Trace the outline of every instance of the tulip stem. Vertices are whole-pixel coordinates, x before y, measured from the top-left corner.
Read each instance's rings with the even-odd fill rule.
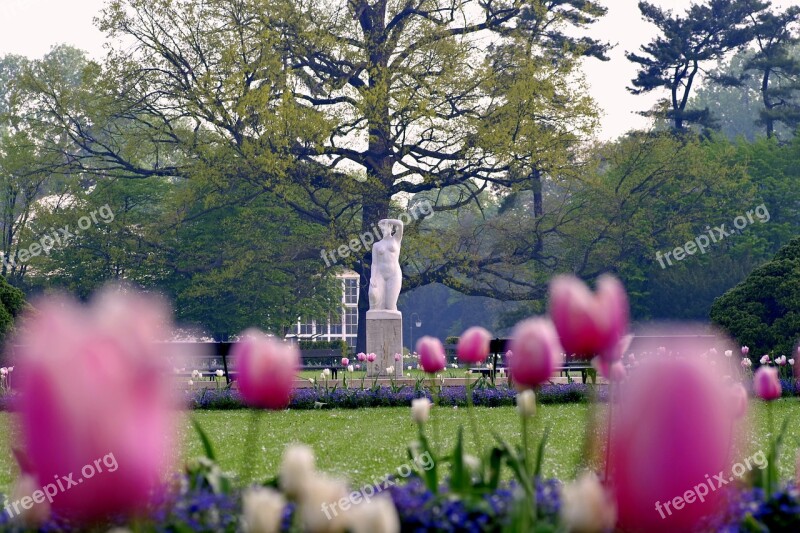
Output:
[[[469,375],[467,375],[466,384],[466,392],[467,408],[473,435],[473,439],[477,455],[481,457],[483,448],[478,430],[477,420],[475,415],[473,402],[472,385],[470,381]]]
[[[438,450],[439,436],[437,418],[432,412],[430,420],[433,430],[433,436],[432,447],[434,450]],[[432,406],[434,409],[437,407],[439,394],[436,390],[436,375],[432,373],[431,378],[431,386]]]
[[[773,443],[775,438],[774,434],[773,411],[772,407],[773,401],[768,401],[767,406],[768,432]],[[765,470],[766,474],[766,480],[764,489],[766,497],[769,498],[772,493],[772,484],[773,482],[771,474],[773,465],[768,464]],[[777,457],[773,458],[777,460]]]
[[[260,431],[260,424],[263,414],[263,410],[259,409],[250,409],[251,413],[245,440],[245,444],[243,448],[242,465],[242,479],[245,484],[252,482],[253,464],[256,456],[255,449]]]
[[[609,379],[608,386],[608,422],[606,434],[606,445],[605,456],[604,475],[605,481],[608,481],[609,477],[610,452],[611,442],[611,436],[613,420],[613,407],[614,403],[613,390],[613,381]]]

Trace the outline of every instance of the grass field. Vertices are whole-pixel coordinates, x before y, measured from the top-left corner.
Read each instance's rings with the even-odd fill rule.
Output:
[[[208,434],[215,446],[223,469],[239,474],[250,468],[255,478],[266,479],[277,472],[281,454],[288,443],[301,441],[315,449],[320,470],[349,478],[355,484],[362,484],[395,472],[398,467],[407,463],[406,445],[417,434],[407,408],[373,408],[356,410],[324,410],[268,412],[261,417],[257,453],[245,457],[246,429],[253,415],[247,410],[221,411],[196,411],[191,413]],[[583,404],[542,405],[537,416],[539,429],[550,425],[551,430],[543,467],[545,477],[572,478],[581,454],[587,405]],[[465,442],[468,453],[475,453],[466,409],[440,408],[434,410],[436,424],[429,425],[428,433],[437,449],[443,451],[452,449],[459,424],[465,426]],[[487,447],[493,440],[492,431],[514,444],[520,440],[519,421],[514,407],[476,408],[481,443]],[[800,400],[791,399],[775,402],[776,428],[785,416],[792,416],[779,469],[785,479],[794,475],[795,451],[800,444],[800,425],[796,423],[800,408]],[[9,448],[14,432],[12,414],[0,413],[0,491],[6,492],[17,472]],[[759,402],[751,402],[749,415],[751,426],[748,436],[749,454],[761,449],[766,453],[767,440],[765,406]],[[187,418],[181,428],[185,458],[202,454],[201,445]]]

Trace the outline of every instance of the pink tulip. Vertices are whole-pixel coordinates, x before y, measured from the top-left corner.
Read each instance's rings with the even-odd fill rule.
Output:
[[[394,358],[395,361],[401,361],[402,359],[402,354],[398,353],[395,353]]]
[[[293,384],[299,365],[300,357],[297,348],[270,337],[256,329],[250,329],[241,334],[241,340],[232,347],[231,354],[238,373],[237,381],[239,390],[245,403],[252,407],[277,410],[285,409],[289,402]]]
[[[753,379],[753,388],[755,395],[766,401],[771,401],[781,397],[782,389],[778,375],[777,368],[762,366],[756,372]]]
[[[552,322],[544,318],[533,318],[522,321],[516,325],[513,331],[510,346],[513,356],[509,358],[508,363],[509,368],[515,382],[526,387],[534,387],[548,380],[556,369],[563,361],[562,349],[558,341],[558,337]]]
[[[457,345],[456,352],[459,360],[468,364],[478,364],[483,362],[488,355],[490,347],[491,335],[487,330],[481,327],[476,326],[468,329],[462,333]]]
[[[575,354],[582,358],[591,358],[614,348],[628,328],[628,302],[625,289],[616,277],[604,275],[597,280],[597,290],[594,295],[581,280],[573,276],[557,276],[550,283],[549,312],[559,336],[562,345],[568,354]]]
[[[747,391],[741,383],[734,383],[730,390],[733,418],[738,419],[743,418],[747,411],[748,403],[748,398]]]
[[[439,339],[429,336],[424,336],[417,341],[416,349],[419,354],[420,360],[420,364],[425,372],[433,374],[444,369],[446,365],[446,357],[444,348]]]
[[[341,361],[342,366],[347,367],[349,364],[349,359],[345,357],[343,357]]]
[[[623,383],[622,397],[626,399],[615,408],[610,438],[609,488],[615,497],[618,511],[618,530],[666,532],[696,530],[702,518],[716,515],[725,505],[725,487],[707,491],[704,501],[696,499],[690,504],[684,501],[679,510],[673,502],[717,472],[730,472],[730,457],[740,457],[733,447],[729,393],[711,367],[694,360],[677,359],[655,359],[640,365],[635,378]]]
[[[165,305],[157,299],[136,294],[106,290],[96,296],[88,308],[67,299],[54,298],[43,300],[26,320],[17,340],[18,354],[21,437],[27,458],[25,468],[41,488],[70,473],[79,483],[56,495],[51,504],[53,512],[81,523],[93,522],[113,516],[131,516],[144,511],[163,489],[164,475],[168,473],[176,439],[175,428],[177,405],[173,392],[173,378],[166,363],[173,354],[167,344],[159,344],[171,329],[171,319]]]
[[[366,354],[362,352],[361,352],[357,354],[357,356],[358,360],[363,362],[364,361],[366,360]]]
[[[747,356],[750,350],[751,349],[747,346],[742,346],[741,348],[741,352],[743,356]]]
[[[369,362],[374,362],[376,359],[376,354],[374,353],[369,353],[368,355],[367,353],[366,360]]]

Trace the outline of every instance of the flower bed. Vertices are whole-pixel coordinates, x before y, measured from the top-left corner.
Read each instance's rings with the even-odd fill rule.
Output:
[[[408,407],[413,399],[425,397],[433,401],[435,396],[438,405],[463,407],[467,405],[466,388],[462,386],[450,386],[435,390],[435,395],[427,388],[402,387],[396,390],[386,386],[371,388],[317,388],[295,389],[292,394],[289,409],[391,407]],[[206,389],[186,392],[186,403],[193,409],[237,409],[246,407],[237,391],[223,388],[218,390]],[[585,402],[589,400],[593,393],[592,385],[578,383],[543,385],[537,393],[539,403],[550,404]],[[515,405],[516,392],[513,388],[503,387],[487,388],[473,390],[473,403],[477,406],[495,407]],[[598,385],[594,390],[599,398],[604,401],[606,397],[606,388]]]

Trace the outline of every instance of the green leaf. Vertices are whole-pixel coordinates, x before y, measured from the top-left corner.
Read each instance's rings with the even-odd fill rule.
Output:
[[[206,433],[194,417],[192,416],[191,421],[200,439],[203,446],[204,452],[206,457],[212,461],[216,461],[216,456],[213,447],[209,438]]]

